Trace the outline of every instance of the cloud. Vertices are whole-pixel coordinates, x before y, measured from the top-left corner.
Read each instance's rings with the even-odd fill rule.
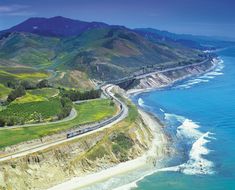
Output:
[[[13,4],[11,5],[0,5],[0,15],[13,16],[27,16],[35,14],[35,13],[29,10],[30,6],[26,5],[23,5]]]

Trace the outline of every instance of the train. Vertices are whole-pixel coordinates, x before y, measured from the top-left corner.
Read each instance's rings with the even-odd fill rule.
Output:
[[[120,112],[120,113],[113,117],[107,120],[100,122],[99,123],[94,125],[94,126],[82,129],[79,129],[79,130],[67,133],[67,139],[70,138],[84,134],[89,132],[103,127],[111,123],[117,119],[123,114],[124,110],[123,111],[123,106],[120,102],[116,100],[120,105],[119,106],[121,111]]]

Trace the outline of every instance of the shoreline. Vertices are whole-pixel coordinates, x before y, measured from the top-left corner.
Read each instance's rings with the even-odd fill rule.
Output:
[[[215,70],[219,63],[221,63],[223,60],[221,58],[217,57],[212,60],[214,61],[211,61],[212,65],[210,68],[204,71],[199,74],[190,74],[179,78],[171,81],[171,82],[165,85],[157,86],[149,88],[142,89],[144,88],[136,89],[131,89],[126,91],[128,97],[133,96],[135,96],[142,93],[150,92],[156,90],[160,90],[169,87],[173,86],[175,83],[183,81],[188,79],[192,77],[196,77],[207,73],[212,71]]]
[[[154,136],[151,147],[144,155],[133,160],[132,160],[118,164],[117,165],[95,173],[90,174],[80,177],[75,177],[70,180],[57,185],[47,190],[71,190],[88,187],[92,185],[109,179],[115,176],[123,174],[139,169],[149,166],[148,158],[154,157],[157,160],[159,160],[166,156],[166,154],[159,156],[162,158],[156,158],[157,154],[156,152],[156,148],[159,148],[167,150],[168,145],[170,141],[167,136],[163,129],[163,125],[159,119],[152,114],[145,111],[138,107],[139,112],[142,118],[146,124],[151,130]],[[213,64],[210,68],[203,72],[199,74],[193,75],[193,74],[185,76],[175,80],[172,80],[169,84],[157,87],[150,88],[146,89],[136,89],[130,90],[126,92],[128,97],[137,95],[138,94],[153,91],[159,89],[163,89],[171,86],[178,82],[185,80],[191,77],[199,76],[214,70],[222,60],[217,57],[212,63]],[[115,190],[119,190],[126,187],[132,186],[140,179],[138,179],[128,184],[124,184],[119,187],[114,188]]]
[[[154,118],[154,116],[140,109],[139,108],[139,112],[146,125],[150,128],[154,137],[152,141],[152,144],[149,150],[143,155],[142,156],[130,161],[124,162],[110,168],[103,170],[102,171],[90,174],[80,177],[76,177],[66,182],[60,184],[48,189],[49,190],[65,190],[63,189],[70,190],[77,189],[86,187],[96,183],[104,181],[112,177],[129,172],[130,172],[134,170],[143,168],[147,166],[152,166],[152,164],[154,164],[149,162],[149,158],[157,157],[156,156],[156,151],[160,146],[162,150],[163,149],[162,153],[157,160],[160,160],[167,155],[163,154],[167,151],[168,143],[168,139],[166,135],[163,130],[163,125],[158,121]]]

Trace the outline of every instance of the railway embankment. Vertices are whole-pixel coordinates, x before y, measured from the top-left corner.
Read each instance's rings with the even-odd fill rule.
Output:
[[[123,99],[128,107],[129,112],[126,118],[110,127],[92,134],[67,142],[21,157],[2,162],[0,168],[0,189],[13,189],[17,190],[28,189],[46,189],[53,186],[71,179],[75,177],[79,177],[101,171],[108,168],[112,168],[120,163],[129,161],[144,155],[151,148],[154,137],[154,133],[143,118],[136,107],[127,99]],[[167,153],[167,149],[161,151]]]

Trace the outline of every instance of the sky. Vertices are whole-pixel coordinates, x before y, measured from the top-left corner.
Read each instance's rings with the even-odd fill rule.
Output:
[[[0,0],[0,30],[6,29],[19,23],[31,17],[46,17],[61,16],[86,21],[101,21],[109,24],[122,25],[132,28],[138,28],[147,27],[170,31],[170,32],[214,36],[223,36],[235,39],[235,0]]]

